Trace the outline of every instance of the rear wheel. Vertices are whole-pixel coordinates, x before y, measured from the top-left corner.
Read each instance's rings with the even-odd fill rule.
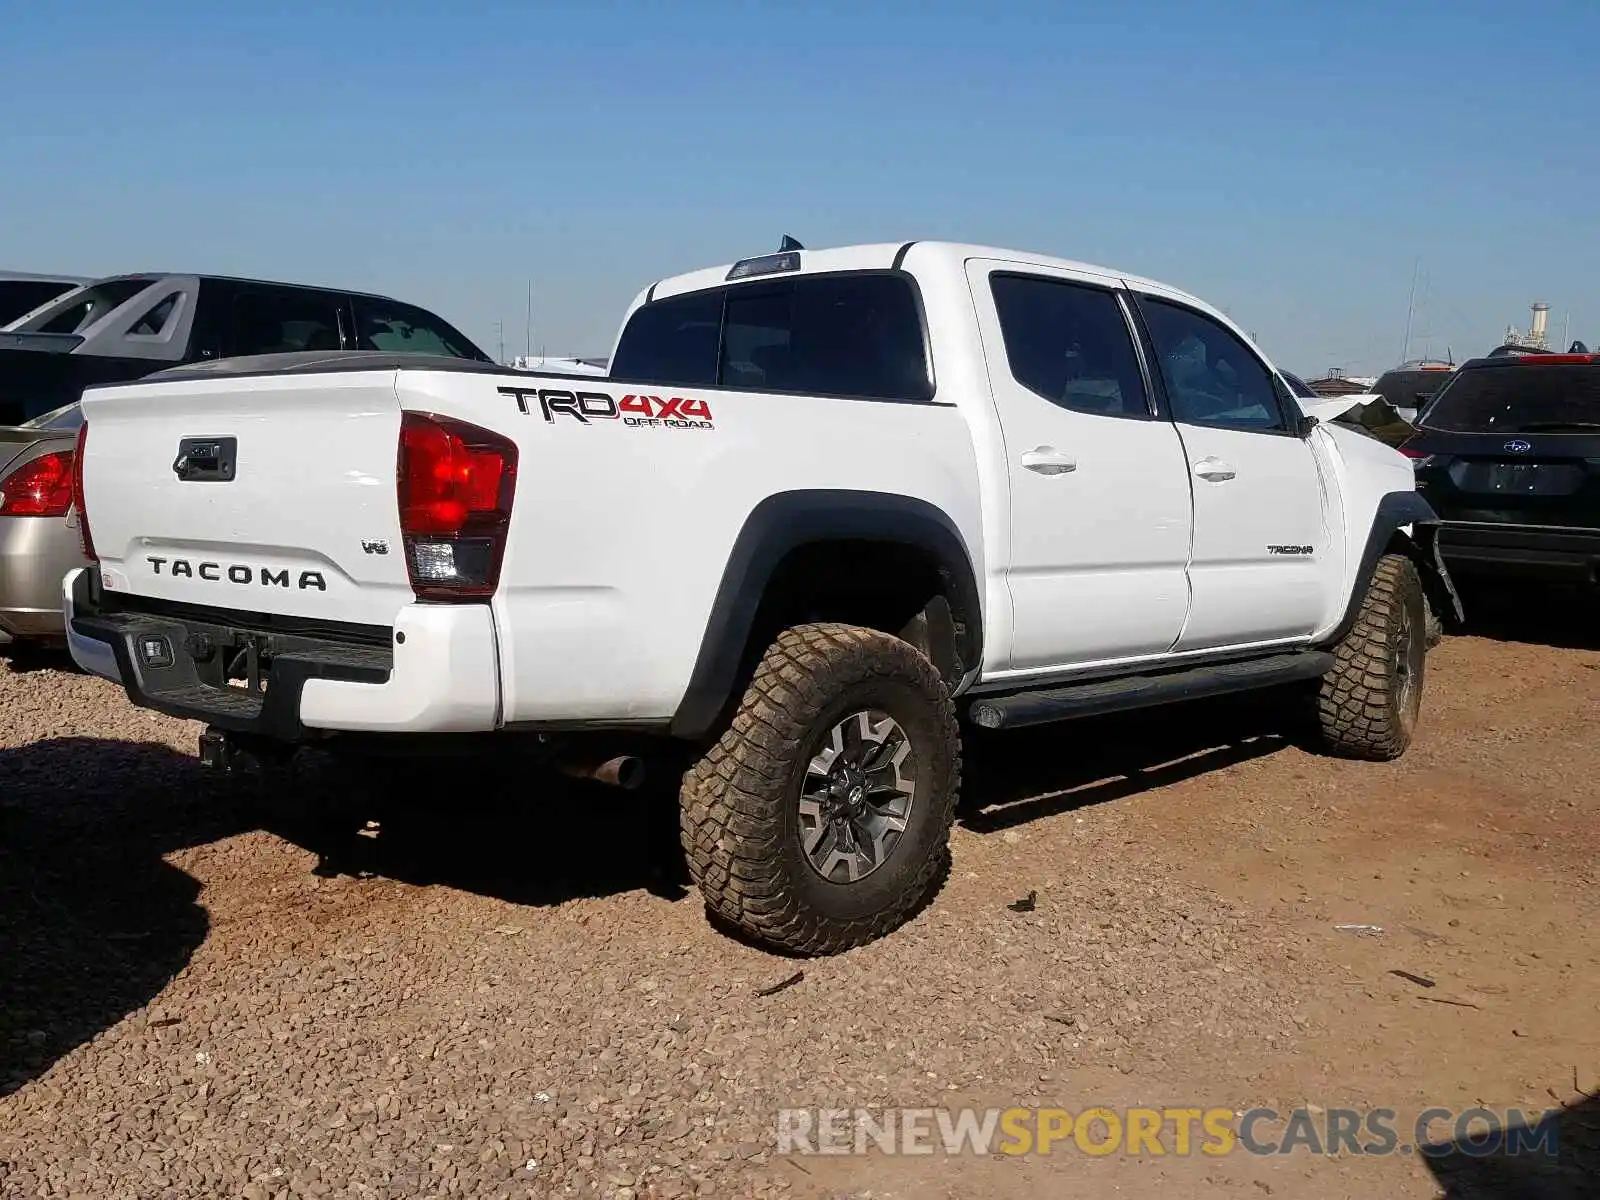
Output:
[[[1391,554],[1379,559],[1354,626],[1334,650],[1336,663],[1321,682],[1316,704],[1322,743],[1332,752],[1357,759],[1385,760],[1399,757],[1410,745],[1419,715],[1424,680],[1429,608],[1414,564],[1403,555]]]
[[[786,630],[766,652],[729,729],[684,778],[679,825],[691,873],[712,912],[768,947],[801,954],[832,954],[876,938],[903,923],[922,904],[945,860],[960,770],[960,743],[953,702],[932,664],[910,644],[878,631],[839,624],[810,624]]]

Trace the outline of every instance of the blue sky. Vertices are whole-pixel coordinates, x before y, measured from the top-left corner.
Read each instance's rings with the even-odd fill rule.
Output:
[[[528,279],[533,280],[533,346],[554,353],[608,353],[622,305],[653,278],[772,249],[785,231],[814,246],[927,237],[980,241],[1102,263],[1182,286],[1227,309],[1289,370],[1377,372],[1400,359],[1414,265],[1423,264],[1411,353],[1485,353],[1537,298],[1552,304],[1552,331],[1600,342],[1600,4],[1586,0],[1517,6],[1480,0],[1359,0],[1301,5],[1233,0],[1119,0],[1115,3],[679,3],[459,4],[348,1],[274,13],[274,6],[11,2],[0,45],[0,267],[89,273],[165,268],[247,274],[380,290],[436,308],[494,353],[501,320],[508,354],[523,350]]]

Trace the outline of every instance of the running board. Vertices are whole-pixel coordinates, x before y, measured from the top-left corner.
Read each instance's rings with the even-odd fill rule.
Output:
[[[987,729],[1017,728],[1073,718],[1117,712],[1319,678],[1334,666],[1334,655],[1320,651],[1301,651],[1157,674],[1138,675],[978,699],[969,710],[972,721]]]

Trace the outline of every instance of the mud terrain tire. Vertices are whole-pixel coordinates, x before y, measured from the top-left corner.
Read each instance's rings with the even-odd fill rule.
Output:
[[[690,871],[712,913],[765,947],[800,955],[833,954],[875,939],[904,923],[925,902],[947,862],[947,840],[958,793],[961,747],[953,701],[931,662],[907,642],[871,629],[827,622],[787,628],[765,652],[728,730],[685,775],[680,794],[680,832]]]
[[[1354,625],[1334,650],[1336,664],[1320,682],[1316,713],[1323,747],[1340,756],[1370,760],[1391,760],[1403,754],[1412,740],[1420,709],[1428,635],[1428,607],[1415,565],[1403,555],[1389,554],[1379,559]]]

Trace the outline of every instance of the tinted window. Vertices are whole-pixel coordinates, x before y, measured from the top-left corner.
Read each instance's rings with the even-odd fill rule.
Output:
[[[73,285],[46,281],[24,280],[0,280],[0,326],[4,326],[69,290]]]
[[[476,359],[484,357],[467,339],[441,320],[419,309],[388,301],[355,297],[354,302],[357,330],[356,343],[357,349],[385,351],[395,353],[419,353]]]
[[[174,294],[163,299],[142,316],[128,331],[131,335],[146,336],[159,336],[176,306],[178,297]]]
[[[638,310],[623,333],[611,371],[613,378],[633,378],[811,394],[918,400],[931,396],[920,317],[908,280],[896,275],[849,274],[757,283],[661,301]]]
[[[774,390],[792,390],[793,371],[794,293],[792,287],[787,283],[771,288],[760,285],[740,289],[728,295],[726,301],[726,322],[723,332],[719,379],[726,386]]]
[[[1294,396],[1299,398],[1316,399],[1320,398],[1314,390],[1299,377],[1291,373],[1283,372],[1283,377]]]
[[[1420,408],[1453,377],[1451,372],[1439,370],[1430,371],[1409,370],[1386,372],[1372,388],[1373,392],[1384,397],[1392,406],[1409,408]]]
[[[1277,403],[1277,391],[1269,371],[1239,338],[1213,319],[1175,305],[1144,298],[1139,303],[1150,332],[1175,419],[1185,423],[1268,430],[1286,428]]]
[[[621,379],[643,379],[684,386],[711,386],[716,384],[722,305],[721,292],[699,292],[646,304],[634,312],[620,338],[611,366],[611,377]]]
[[[1458,372],[1434,400],[1422,422],[1426,427],[1451,432],[1513,433],[1558,432],[1563,428],[1592,429],[1600,425],[1600,365],[1533,365],[1482,368]]]
[[[902,275],[856,275],[802,277],[794,281],[793,320],[789,381],[781,389],[797,392],[922,401],[932,395],[921,321],[911,285]]]
[[[37,319],[29,324],[29,331],[58,334],[72,334],[84,330],[150,286],[154,280],[147,279],[111,280],[96,284],[77,294],[66,307],[42,319]]]
[[[1110,292],[1058,280],[997,274],[990,279],[1011,373],[1018,382],[1052,403],[1077,411],[1099,415],[1150,416],[1144,386],[1128,327],[1119,304]]]
[[[338,301],[335,297],[314,293],[242,291],[236,299],[234,333],[230,353],[237,356],[312,350],[336,350],[341,348]]]

